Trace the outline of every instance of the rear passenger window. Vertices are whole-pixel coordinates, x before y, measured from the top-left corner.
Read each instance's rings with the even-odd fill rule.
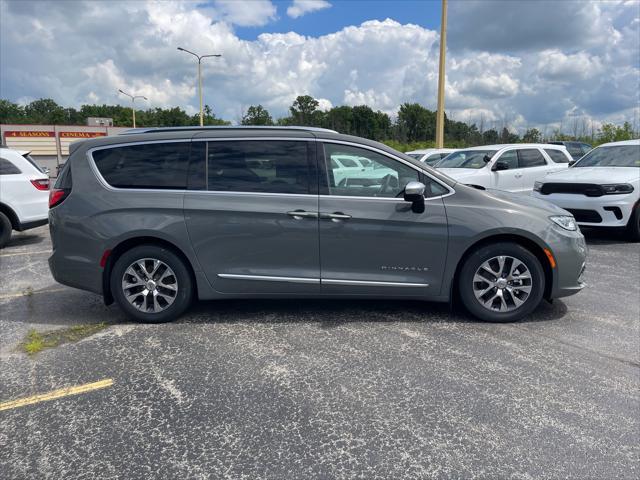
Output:
[[[109,185],[119,188],[154,189],[186,189],[186,183],[190,142],[174,142],[172,143],[153,143],[130,146],[109,148],[94,151],[92,155],[98,170]]]
[[[520,168],[527,168],[541,166],[546,166],[546,161],[540,151],[536,149],[522,149],[518,150],[519,164]]]
[[[545,151],[555,163],[569,163],[570,160],[562,151],[554,149],[545,149]]]
[[[8,160],[4,158],[0,158],[0,175],[10,175],[19,174],[21,173],[20,169]]]
[[[308,141],[248,141],[216,141],[208,143],[208,149],[207,168],[208,190],[213,191],[255,192],[270,193],[301,194],[309,194],[310,182],[310,176],[308,158]]]

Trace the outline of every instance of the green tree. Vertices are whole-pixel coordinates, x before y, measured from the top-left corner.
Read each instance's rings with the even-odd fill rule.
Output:
[[[0,123],[6,124],[7,123],[25,123],[25,115],[24,108],[17,104],[4,99],[0,99]]]
[[[28,123],[41,124],[60,124],[65,123],[65,115],[64,108],[60,106],[52,99],[38,99],[26,105],[24,109],[25,113],[25,119]]]
[[[625,122],[621,127],[610,123],[604,123],[600,129],[598,136],[599,143],[604,143],[617,141],[630,140],[635,136],[631,125],[629,122]]]
[[[435,131],[436,117],[435,112],[429,110],[417,103],[410,104],[406,103],[400,106],[396,124],[398,137],[401,140],[410,142],[431,140],[435,138]]]
[[[291,114],[293,124],[297,125],[312,126],[320,126],[315,123],[319,116],[316,112],[322,113],[317,110],[320,102],[308,95],[304,95],[302,96],[298,96],[289,109]]]
[[[526,143],[542,143],[543,140],[541,132],[538,129],[534,128],[530,128],[532,129],[527,129],[522,138],[522,141]]]
[[[494,129],[490,129],[483,132],[482,137],[482,143],[487,144],[495,144],[499,142],[499,137],[498,132]]]
[[[263,125],[270,126],[274,124],[273,120],[271,116],[268,111],[260,104],[256,106],[250,106],[247,110],[241,121],[242,125]]]

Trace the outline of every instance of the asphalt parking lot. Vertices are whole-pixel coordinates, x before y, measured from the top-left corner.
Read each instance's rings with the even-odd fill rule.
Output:
[[[0,402],[109,379],[109,387],[0,411],[0,479],[49,478],[397,478],[636,479],[640,474],[640,245],[627,243],[617,234],[586,232],[590,250],[586,279],[589,285],[581,294],[543,305],[529,320],[514,324],[481,324],[443,305],[414,302],[368,301],[228,301],[199,303],[177,324],[143,325],[129,323],[115,306],[106,307],[98,296],[58,285],[52,280],[46,262],[50,249],[47,227],[16,235],[10,245],[0,252]],[[108,327],[80,341],[66,343],[29,357],[19,347],[30,329],[42,331],[107,321]]]

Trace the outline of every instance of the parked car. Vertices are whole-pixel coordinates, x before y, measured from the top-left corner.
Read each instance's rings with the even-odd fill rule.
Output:
[[[187,309],[194,297],[201,299],[264,297],[407,298],[446,302],[459,297],[472,314],[485,321],[514,321],[531,313],[542,300],[576,294],[583,286],[580,277],[585,266],[586,250],[583,236],[565,211],[549,203],[499,192],[484,192],[461,184],[414,159],[377,142],[320,129],[272,127],[181,128],[147,129],[142,133],[105,137],[74,143],[64,169],[51,192],[50,229],[54,252],[48,262],[56,281],[103,295],[107,304],[114,300],[132,319],[160,323],[174,319]],[[388,172],[378,184],[336,183],[334,156],[365,157],[376,169]],[[265,175],[246,164],[261,157],[271,160],[276,175]]]
[[[9,242],[13,230],[24,231],[47,223],[48,215],[49,177],[27,156],[21,155],[18,151],[4,147],[0,147],[0,248],[4,247]]]
[[[533,188],[535,181],[542,180],[548,173],[566,169],[570,160],[567,150],[561,146],[541,144],[510,144],[473,147],[457,151],[436,164],[436,168],[447,175],[462,183],[484,188],[497,189],[517,193],[530,193]]]
[[[604,144],[592,150],[566,171],[555,173],[536,183],[534,189],[534,196],[551,202],[569,211],[580,225],[595,227],[619,227],[626,228],[629,238],[635,241],[640,241],[640,140],[631,140]]]
[[[456,149],[444,148],[439,149],[435,148],[428,148],[430,149],[413,150],[415,151],[406,152],[407,155],[428,165],[433,166],[441,160],[451,153],[456,151]]]
[[[577,160],[593,149],[591,145],[586,143],[574,141],[552,141],[548,144],[561,145],[566,147],[570,155],[575,162]]]

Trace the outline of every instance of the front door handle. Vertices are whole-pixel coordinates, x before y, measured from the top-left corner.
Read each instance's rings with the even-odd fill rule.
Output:
[[[302,210],[296,210],[294,211],[288,211],[287,214],[297,220],[300,220],[304,218],[318,218],[318,213],[314,212],[310,212]]]
[[[515,174],[515,178],[521,178],[523,175],[524,174]]]
[[[328,213],[324,213],[320,212],[320,218],[325,219],[329,219],[333,221],[334,222],[339,222],[345,220],[352,219],[351,215],[345,214],[341,212]]]

